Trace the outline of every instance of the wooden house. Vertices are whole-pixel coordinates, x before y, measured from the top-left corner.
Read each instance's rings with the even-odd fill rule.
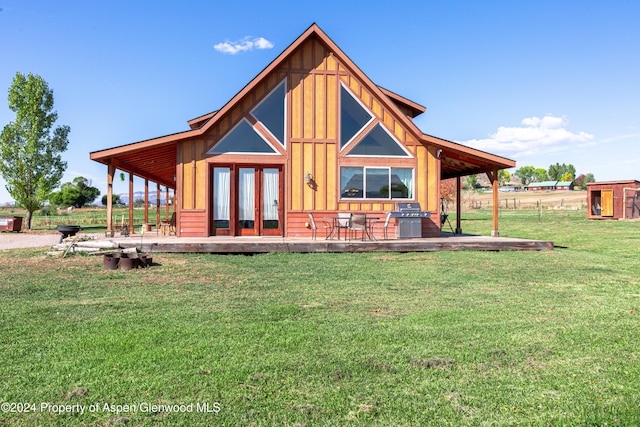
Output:
[[[183,132],[90,153],[90,158],[108,166],[108,202],[111,198],[113,177],[117,169],[129,173],[131,193],[134,175],[145,179],[145,192],[149,181],[156,183],[158,194],[162,187],[175,190],[176,234],[184,237],[265,235],[269,236],[310,237],[308,211],[319,218],[345,211],[378,214],[397,210],[397,203],[417,203],[431,216],[422,220],[422,237],[440,235],[440,179],[456,178],[460,189],[460,177],[486,172],[493,184],[495,203],[492,235],[498,235],[497,208],[498,170],[515,167],[514,161],[423,133],[411,120],[426,110],[423,106],[375,84],[317,25],[313,24],[220,109],[188,121],[189,129]],[[113,229],[111,209],[108,205],[109,230]]]
[[[635,219],[640,218],[640,181],[634,180],[624,180],[622,181],[596,182],[587,183],[587,218],[592,219]]]

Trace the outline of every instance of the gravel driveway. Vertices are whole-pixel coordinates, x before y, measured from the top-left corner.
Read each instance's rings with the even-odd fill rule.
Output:
[[[57,244],[60,239],[60,233],[26,233],[22,232],[18,233],[14,232],[0,232],[0,250],[23,248],[48,247]]]

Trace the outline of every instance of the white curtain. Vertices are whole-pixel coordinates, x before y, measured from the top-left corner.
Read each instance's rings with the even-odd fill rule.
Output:
[[[214,213],[213,211],[214,220],[230,220],[230,168],[214,168]]]
[[[407,188],[408,190],[408,194],[407,198],[413,198],[413,168],[392,168],[391,173],[396,175]]]
[[[272,220],[278,220],[279,190],[278,179],[279,173],[279,169],[272,169],[264,169],[263,174],[263,218],[265,221]]]
[[[239,221],[254,221],[255,217],[255,170],[252,168],[241,168],[239,172]]]

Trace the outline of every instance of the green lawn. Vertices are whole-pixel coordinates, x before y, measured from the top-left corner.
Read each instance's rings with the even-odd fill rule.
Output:
[[[98,257],[47,258],[43,250],[0,251],[0,416],[0,426],[64,425],[303,426],[368,425],[393,426],[632,426],[640,424],[639,364],[640,296],[640,222],[587,221],[583,213],[546,216],[540,223],[537,216],[506,213],[500,217],[501,236],[551,239],[560,247],[545,252],[469,252],[329,254],[273,254],[246,256],[155,254],[152,269],[131,271],[106,271]],[[487,234],[492,226],[489,212],[464,214],[463,231]],[[82,408],[85,414],[59,414],[54,411]]]

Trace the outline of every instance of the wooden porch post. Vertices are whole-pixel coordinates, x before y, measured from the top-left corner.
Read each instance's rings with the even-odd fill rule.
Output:
[[[494,169],[492,173],[488,173],[489,178],[492,184],[493,198],[493,228],[491,234],[492,237],[499,237],[498,221],[499,211],[499,207],[498,188],[499,184],[498,175],[498,170]]]
[[[168,221],[169,221],[169,188],[167,185],[166,189],[165,198],[165,220]],[[175,212],[175,208],[174,206],[174,210]]]
[[[455,234],[462,234],[461,223],[461,216],[462,212],[461,203],[461,188],[462,190],[461,182],[461,178],[459,175],[456,179],[456,227]]]
[[[161,223],[160,216],[160,207],[161,201],[160,203],[161,193],[161,188],[159,183],[157,183],[156,196],[157,199],[156,204],[156,227],[159,228]]]
[[[106,235],[112,238],[114,234],[113,223],[113,202],[112,198],[113,192],[113,179],[115,172],[115,166],[108,164],[107,189],[107,231]]]
[[[134,176],[130,171],[129,176],[129,233],[132,234],[134,233],[134,226],[133,222],[134,218],[134,202],[133,198],[134,188]]]
[[[148,210],[149,200],[149,184],[148,179],[145,178],[144,199],[145,203],[144,212],[144,220],[145,228],[149,221],[149,214]]]

